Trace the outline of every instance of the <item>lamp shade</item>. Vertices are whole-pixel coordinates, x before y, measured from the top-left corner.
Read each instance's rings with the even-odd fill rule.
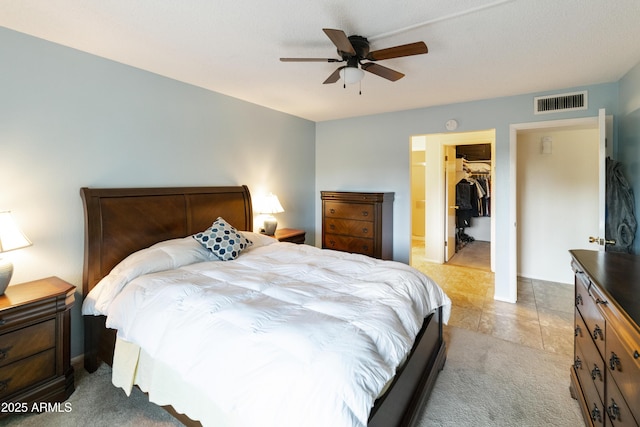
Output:
[[[354,67],[348,66],[341,69],[339,73],[341,78],[343,79],[346,84],[351,84],[356,83],[362,80],[364,76],[364,71],[356,66]]]
[[[0,252],[5,252],[29,246],[32,244],[26,236],[21,231],[18,227],[9,211],[0,212]]]
[[[259,205],[257,208],[258,213],[263,214],[270,214],[281,213],[285,211],[281,205],[277,196],[271,193],[264,197],[259,201]]]
[[[0,212],[0,252],[6,252],[28,246],[32,244],[20,230],[18,227],[9,211]],[[0,259],[0,295],[3,295],[11,279],[13,272],[13,264],[8,261]]]

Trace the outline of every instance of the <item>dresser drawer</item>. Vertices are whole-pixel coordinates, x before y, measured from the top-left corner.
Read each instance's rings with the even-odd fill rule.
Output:
[[[373,256],[374,250],[374,240],[372,239],[360,238],[345,236],[334,234],[325,234],[323,238],[323,248],[336,250]]]
[[[0,368],[0,397],[8,396],[14,392],[47,379],[54,377],[56,373],[55,366],[55,349],[50,349],[24,359],[15,362]]]
[[[344,218],[364,220],[373,220],[374,216],[374,207],[372,204],[352,203],[345,203],[326,201],[324,203],[324,214],[325,218]]]
[[[605,352],[606,330],[605,318],[597,305],[604,300],[595,287],[591,286],[588,278],[583,274],[578,273],[576,276],[576,306],[583,318],[589,332],[596,344],[601,355],[604,357]]]
[[[635,419],[630,408],[615,383],[609,378],[607,382],[607,398],[605,406],[609,422],[607,424],[616,427],[639,426]]]
[[[367,238],[372,238],[374,233],[374,223],[370,221],[364,221],[332,218],[328,218],[324,220],[327,233]]]
[[[26,357],[55,346],[55,319],[51,319],[43,322],[5,334],[0,337],[0,367],[4,366]]]
[[[584,340],[586,341],[576,343],[576,348],[580,348],[581,350],[582,369],[580,375],[580,379],[583,384],[588,383],[597,390],[598,395],[601,401],[605,400],[605,373],[606,366],[595,345],[592,340]]]
[[[605,417],[606,417],[604,407],[597,390],[591,378],[591,371],[588,365],[587,359],[584,354],[582,348],[576,343],[575,347],[574,368],[577,374],[581,388],[588,410],[591,421],[594,426],[603,426]]]
[[[640,419],[640,339],[635,333],[623,330],[620,332],[625,332],[630,335],[628,339],[623,339],[620,334],[610,326],[607,332],[607,348],[605,360],[611,376],[614,380],[620,392],[625,396],[626,402],[632,410],[633,414],[636,419]]]

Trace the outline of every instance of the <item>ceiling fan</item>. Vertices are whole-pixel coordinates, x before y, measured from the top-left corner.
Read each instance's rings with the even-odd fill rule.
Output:
[[[345,62],[347,64],[338,68],[322,83],[327,84],[335,83],[342,77],[346,84],[360,81],[364,75],[363,70],[379,76],[391,81],[398,81],[404,74],[376,63],[375,61],[429,53],[425,42],[417,42],[388,48],[374,51],[370,51],[370,47],[367,38],[356,35],[347,37],[343,30],[333,29],[323,29],[324,32],[334,44],[341,59],[329,58],[279,58],[283,62]],[[362,62],[366,60],[374,62]]]

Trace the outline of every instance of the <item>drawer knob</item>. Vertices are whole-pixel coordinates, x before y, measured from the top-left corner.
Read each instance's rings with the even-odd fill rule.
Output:
[[[578,294],[576,297],[576,306],[581,305],[583,304],[583,300],[581,294]]]
[[[602,380],[602,375],[600,370],[597,365],[594,364],[594,367],[592,371],[591,372],[591,376],[592,380],[596,381],[596,377],[599,377],[600,380]]]
[[[574,368],[577,369],[581,369],[582,365],[582,363],[581,359],[577,356],[575,358],[574,364]]]
[[[333,214],[335,214],[335,209],[330,209],[330,213]]]
[[[581,336],[582,334],[582,332],[580,326],[576,326],[574,334],[575,337]]]
[[[8,387],[12,379],[12,377],[9,378],[4,380],[0,380],[0,393],[4,392]]]
[[[596,325],[593,332],[592,337],[593,335],[593,339],[598,339],[598,335],[602,341],[603,339],[604,341],[604,334],[601,328],[597,325]]]
[[[334,224],[330,224],[329,227],[331,230],[335,230],[335,226]]]
[[[602,422],[600,411],[596,404],[594,404],[594,408],[591,412],[591,419],[594,421]]]
[[[636,359],[640,358],[640,353],[636,350],[635,350],[633,355],[634,359]]]
[[[6,359],[8,356],[9,351],[11,350],[12,346],[8,346],[10,347],[7,347],[0,349],[0,361]]]
[[[362,216],[367,217],[369,214],[370,213],[366,211],[362,211]]]
[[[616,370],[617,367],[621,372],[621,365],[619,357],[613,352],[612,351],[609,361],[609,366],[611,370]]]
[[[366,227],[362,229],[363,234],[367,234],[368,232],[368,227],[367,229]]]
[[[613,398],[611,399],[611,403],[612,404],[607,407],[607,412],[612,420],[617,420],[620,416],[620,410],[618,406],[615,402]]]

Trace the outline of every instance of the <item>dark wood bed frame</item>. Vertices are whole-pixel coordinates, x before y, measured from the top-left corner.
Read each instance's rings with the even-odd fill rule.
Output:
[[[81,189],[85,215],[85,241],[83,283],[83,295],[87,294],[113,267],[131,253],[161,241],[190,235],[208,228],[217,217],[221,216],[239,230],[253,231],[253,217],[250,193],[246,186],[227,186],[223,187],[210,187]],[[370,414],[368,427],[412,426],[432,390],[439,371],[443,368],[446,357],[446,347],[443,337],[441,308],[426,318],[407,361],[398,372],[389,389],[377,401]],[[112,366],[116,331],[105,327],[105,316],[84,316],[84,364],[87,371],[94,372],[102,361]],[[178,414],[170,407],[164,407],[185,425],[201,425],[182,414]]]

